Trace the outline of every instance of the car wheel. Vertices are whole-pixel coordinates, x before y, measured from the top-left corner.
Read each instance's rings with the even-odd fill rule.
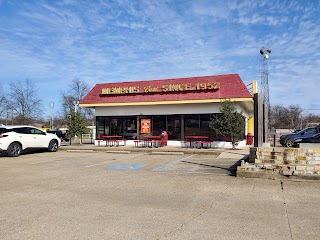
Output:
[[[48,151],[51,152],[56,152],[58,149],[58,142],[55,140],[51,140],[48,147]]]
[[[289,140],[291,139],[287,140],[286,145],[286,147],[293,147],[293,140]]]
[[[11,143],[8,148],[7,153],[8,156],[13,157],[17,157],[21,154],[22,148],[20,144],[18,143]]]

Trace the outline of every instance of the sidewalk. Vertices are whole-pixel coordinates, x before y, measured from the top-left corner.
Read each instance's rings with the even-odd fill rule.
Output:
[[[74,143],[70,146],[69,143],[62,143],[60,150],[73,151],[98,151],[126,153],[137,152],[141,152],[153,154],[165,154],[170,155],[181,154],[187,154],[191,155],[195,154],[206,155],[213,155],[217,158],[226,159],[245,159],[249,156],[250,150],[250,146],[246,146],[242,148],[236,149],[215,148],[205,149],[189,148],[173,147],[165,146],[167,147],[151,148],[139,148],[132,146],[117,146],[119,147],[96,146],[93,144],[84,144]]]

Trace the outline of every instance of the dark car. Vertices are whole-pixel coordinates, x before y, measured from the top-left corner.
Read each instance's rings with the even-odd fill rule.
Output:
[[[301,143],[319,143],[320,145],[320,133],[318,133],[314,135],[309,137],[302,137],[294,139],[294,146],[298,146]]]
[[[292,133],[283,135],[280,138],[280,144],[285,147],[292,147],[296,144],[294,144],[294,140],[302,137],[305,138],[307,138],[313,136],[318,133],[320,133],[320,126],[316,126],[314,127],[309,127],[297,132]]]
[[[124,139],[132,140],[136,140],[137,138],[137,129],[130,129],[132,130],[128,130],[128,131],[123,133],[122,135]]]
[[[57,130],[50,130],[46,131],[49,133],[53,133],[57,135],[61,140],[62,141],[64,141],[68,142],[69,140],[69,139],[66,133],[61,132],[63,131]]]

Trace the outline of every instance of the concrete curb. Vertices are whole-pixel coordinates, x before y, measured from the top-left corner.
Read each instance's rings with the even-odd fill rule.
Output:
[[[182,152],[152,152],[149,154],[153,155],[151,154],[158,155],[183,155],[186,153]]]
[[[169,147],[157,148],[146,148],[124,147],[113,147],[97,146],[75,145],[64,145],[59,148],[59,150],[64,151],[88,151],[92,152],[96,151],[100,151],[111,153],[122,153],[126,152],[135,153],[141,152],[140,153],[152,154],[174,155],[181,155],[185,154],[194,155],[213,155],[217,157],[225,150],[221,149],[189,149]]]
[[[111,151],[106,151],[106,153],[114,153],[125,154],[129,154],[132,152],[130,151],[123,151],[109,150]]]
[[[83,149],[69,149],[65,151],[70,152],[94,152],[94,150],[87,149],[89,150]]]
[[[320,180],[320,175],[283,175],[275,173],[257,172],[245,172],[237,171],[236,173],[236,177],[249,178],[259,178],[263,179],[282,180]]]

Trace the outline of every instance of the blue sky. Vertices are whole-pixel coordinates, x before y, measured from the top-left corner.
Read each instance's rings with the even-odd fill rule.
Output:
[[[234,0],[148,0],[142,1],[125,0],[105,1],[59,0],[55,1],[35,0],[0,0],[0,82],[5,91],[9,91],[9,82],[29,78],[37,84],[39,97],[43,99],[43,104],[46,109],[45,115],[49,115],[50,102],[55,102],[55,111],[60,111],[61,92],[68,88],[75,77],[87,82],[91,88],[97,83],[186,77],[238,73],[247,85],[253,80],[260,80],[261,55],[259,51],[263,45],[272,50],[269,60],[269,88],[271,105],[288,105],[298,104],[308,113],[320,114],[320,4],[319,0],[246,0],[242,1]]]

